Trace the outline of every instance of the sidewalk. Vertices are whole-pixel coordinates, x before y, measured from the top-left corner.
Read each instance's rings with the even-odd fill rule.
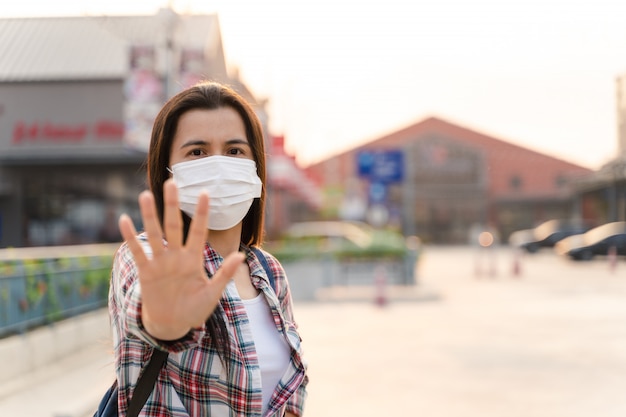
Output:
[[[316,302],[336,302],[340,303],[353,302],[373,303],[381,299],[385,302],[414,302],[437,301],[440,299],[440,294],[436,291],[432,289],[426,288],[422,285],[385,285],[381,287],[374,285],[347,285],[322,288],[317,290],[315,298]]]
[[[0,415],[5,416],[36,417],[85,417],[92,416],[103,394],[114,379],[113,366],[113,358],[104,346],[94,345],[17,379],[1,387],[0,391],[3,395],[0,399]]]
[[[100,326],[96,323],[107,324],[101,317],[106,317],[106,310],[85,315],[85,317],[71,319],[54,327],[41,328],[22,336],[17,336],[0,340],[0,350],[4,359],[3,368],[12,371],[4,374],[5,378],[0,379],[0,416],[39,417],[83,417],[92,416],[102,396],[114,378],[112,349],[110,339],[101,335],[107,333],[108,329],[84,329],[90,326]],[[58,340],[62,340],[68,345],[64,348]]]

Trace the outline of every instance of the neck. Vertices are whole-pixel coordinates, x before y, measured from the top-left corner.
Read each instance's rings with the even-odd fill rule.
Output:
[[[210,230],[207,234],[207,240],[212,248],[221,256],[225,258],[230,254],[234,252],[238,252],[241,244],[241,223],[231,229],[218,231],[216,230]]]

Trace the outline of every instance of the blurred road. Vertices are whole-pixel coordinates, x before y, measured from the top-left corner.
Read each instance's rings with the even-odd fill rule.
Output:
[[[626,263],[622,260],[613,269],[606,259],[583,263],[574,263],[557,257],[550,251],[522,256],[517,263],[508,249],[478,252],[471,248],[427,247],[421,259],[418,290],[398,288],[388,289],[389,304],[381,308],[374,301],[376,293],[372,288],[358,290],[340,289],[324,293],[322,301],[296,304],[296,313],[310,367],[309,399],[306,416],[385,416],[396,415],[440,417],[623,417],[626,413],[626,302]],[[90,348],[51,366],[35,377],[28,375],[13,389],[0,387],[0,416],[41,417],[86,417],[110,382],[112,363],[108,345],[99,343]],[[512,273],[518,265],[518,276]]]
[[[550,251],[521,257],[518,264],[520,275],[513,275],[516,257],[508,250],[475,252],[467,248],[427,248],[422,258],[419,273],[423,287],[440,293],[439,302],[394,303],[383,309],[364,303],[300,306],[299,321],[311,366],[311,380],[308,416],[388,416],[395,415],[441,417],[614,417],[626,415],[626,264],[618,264],[613,272],[605,259],[587,263],[575,263],[556,257]]]

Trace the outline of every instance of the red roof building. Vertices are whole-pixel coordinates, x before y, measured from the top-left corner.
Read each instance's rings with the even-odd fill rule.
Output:
[[[437,118],[432,117],[367,143],[360,147],[330,158],[307,168],[311,176],[320,178],[326,193],[325,207],[331,206],[330,216],[355,220],[364,220],[398,228],[406,235],[417,235],[427,241],[443,243],[465,243],[472,227],[479,225],[496,229],[504,241],[513,230],[531,227],[542,221],[554,218],[569,218],[577,216],[579,209],[572,185],[574,180],[592,173],[589,169]],[[373,158],[380,161],[376,175],[368,171],[367,163]],[[384,178],[395,169],[400,178]],[[394,168],[393,158],[401,159],[401,166]]]

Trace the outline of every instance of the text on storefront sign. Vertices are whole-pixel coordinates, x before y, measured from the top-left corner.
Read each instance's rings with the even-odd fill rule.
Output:
[[[98,141],[122,141],[124,134],[124,127],[123,123],[115,121],[98,121],[92,125],[90,124],[73,124],[75,125],[46,122],[42,123],[36,122],[30,123],[18,122],[14,125],[12,137],[12,143],[16,144],[25,143],[76,143],[85,141],[90,135]]]

